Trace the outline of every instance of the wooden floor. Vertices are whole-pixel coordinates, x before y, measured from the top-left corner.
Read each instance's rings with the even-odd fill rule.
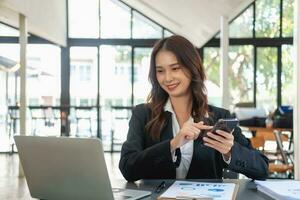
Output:
[[[18,154],[8,155],[10,154],[0,154],[0,200],[28,200],[32,199],[29,192],[25,178],[21,178],[18,176],[19,168],[19,161]],[[121,179],[123,178],[118,168],[118,165],[120,154],[118,153],[111,154],[106,152],[105,157],[109,176],[115,179]]]

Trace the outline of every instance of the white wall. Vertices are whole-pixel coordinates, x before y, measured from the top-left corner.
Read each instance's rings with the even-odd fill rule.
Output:
[[[27,18],[28,28],[29,33],[31,33],[48,40],[63,46],[66,46],[66,41],[67,37],[66,32],[67,28],[66,17],[66,0],[0,0],[0,21],[1,21],[16,27],[19,27],[18,18],[18,13],[24,14]]]

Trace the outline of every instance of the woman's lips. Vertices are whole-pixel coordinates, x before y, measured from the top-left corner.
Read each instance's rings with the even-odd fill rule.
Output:
[[[167,85],[168,90],[171,91],[175,89],[179,84],[177,83],[178,84]]]

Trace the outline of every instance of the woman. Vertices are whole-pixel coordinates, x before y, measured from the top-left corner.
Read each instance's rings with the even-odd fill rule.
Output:
[[[129,181],[135,181],[141,179],[221,179],[223,168],[227,168],[236,172],[241,173],[253,179],[266,179],[268,174],[268,159],[258,151],[253,149],[248,139],[243,136],[240,128],[235,128],[232,134],[218,129],[215,134],[209,131],[219,118],[230,118],[230,114],[227,110],[208,105],[206,89],[204,83],[205,75],[199,54],[195,48],[187,39],[176,35],[161,40],[154,46],[151,57],[149,76],[152,85],[152,89],[148,97],[147,104],[137,105],[133,111],[129,126],[127,139],[122,147],[121,156],[119,167],[124,177]],[[197,137],[206,131],[208,136]]]

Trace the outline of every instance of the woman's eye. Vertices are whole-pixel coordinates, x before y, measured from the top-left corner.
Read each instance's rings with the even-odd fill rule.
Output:
[[[164,71],[160,70],[155,71],[158,73],[162,73]]]
[[[172,68],[173,71],[175,71],[179,69],[179,67],[176,67]]]

